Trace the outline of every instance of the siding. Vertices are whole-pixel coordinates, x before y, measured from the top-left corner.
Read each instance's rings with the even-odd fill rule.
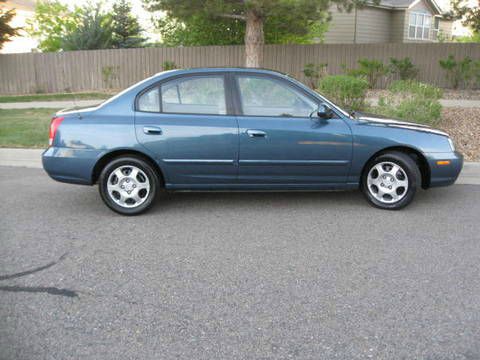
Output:
[[[329,10],[331,14],[331,19],[328,30],[325,34],[324,43],[332,43],[345,44],[354,42],[355,22],[355,10],[353,10],[349,13],[345,11],[342,12],[338,10],[336,5],[332,5]]]
[[[396,43],[400,43],[404,42],[407,37],[408,25],[408,18],[406,18],[406,12],[402,10],[392,11],[391,42]]]
[[[371,7],[368,7],[358,10],[357,20],[356,43],[385,43],[390,42],[391,36],[391,29],[392,15],[390,10]]]
[[[439,24],[439,30],[447,39],[451,39],[452,37],[452,33],[453,21],[446,20],[442,19],[440,19]]]

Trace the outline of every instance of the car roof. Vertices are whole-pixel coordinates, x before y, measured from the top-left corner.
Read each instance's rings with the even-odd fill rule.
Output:
[[[286,76],[287,74],[274,70],[263,68],[258,68],[236,67],[201,67],[197,68],[176,69],[164,71],[158,73],[153,76],[159,76],[164,75],[168,73],[168,75],[183,74],[208,73],[217,72],[233,72],[256,73],[272,74],[275,75]]]

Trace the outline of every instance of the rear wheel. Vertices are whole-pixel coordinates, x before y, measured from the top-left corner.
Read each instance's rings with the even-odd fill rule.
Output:
[[[158,177],[155,171],[149,163],[140,158],[129,156],[114,159],[104,167],[99,178],[99,189],[102,199],[107,206],[118,213],[125,215],[134,215],[139,214],[147,210],[154,202],[159,186],[159,182]]]
[[[376,158],[367,165],[362,176],[362,191],[370,203],[378,208],[395,210],[400,209],[408,205],[413,199],[417,189],[421,183],[421,175],[418,167],[414,160],[406,154],[399,152],[389,152],[381,155]]]

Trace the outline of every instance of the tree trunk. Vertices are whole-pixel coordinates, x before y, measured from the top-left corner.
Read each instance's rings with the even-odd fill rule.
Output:
[[[263,22],[263,18],[257,14],[254,10],[248,10],[246,14],[246,21],[245,44],[245,53],[246,57],[245,64],[246,67],[261,67],[263,64],[264,40]]]

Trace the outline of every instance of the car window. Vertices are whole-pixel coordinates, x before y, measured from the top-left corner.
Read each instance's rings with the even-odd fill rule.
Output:
[[[316,102],[311,99],[287,84],[276,80],[264,77],[242,76],[238,76],[238,82],[241,98],[241,103],[244,115],[263,116],[281,116],[308,117],[316,110],[317,106]]]
[[[160,110],[159,95],[159,90],[157,86],[141,95],[138,100],[138,111],[155,112],[159,112]]]
[[[222,115],[226,114],[225,89],[224,80],[223,76],[196,76],[194,77],[182,78],[170,81],[161,85],[162,105],[162,112],[175,113],[202,114],[218,114]]]

